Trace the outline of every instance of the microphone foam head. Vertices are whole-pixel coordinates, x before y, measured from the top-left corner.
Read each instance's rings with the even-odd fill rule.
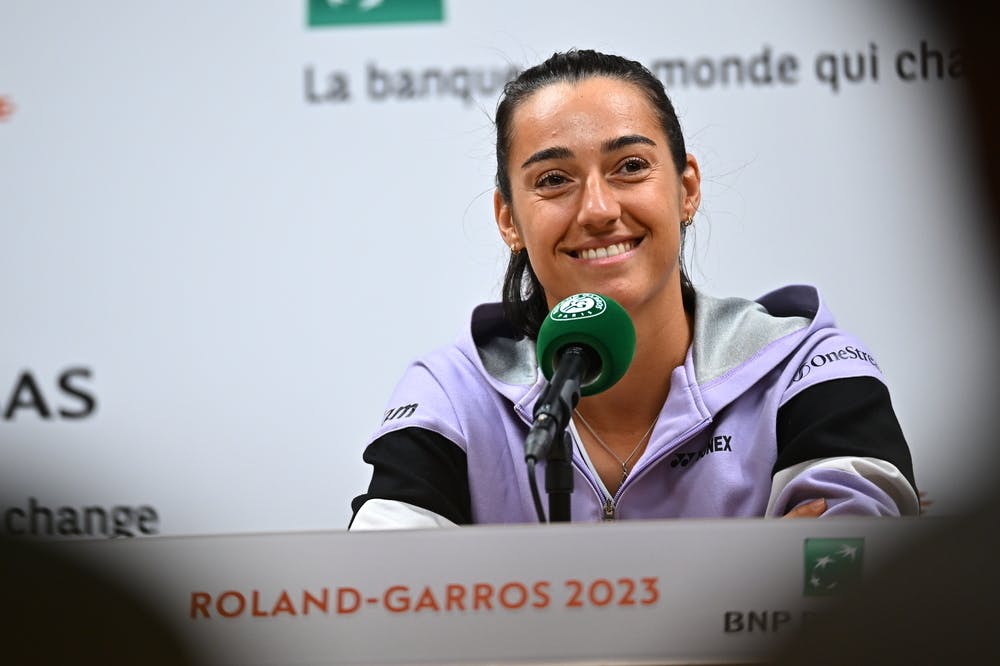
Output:
[[[625,374],[631,362],[635,349],[635,330],[628,313],[613,299],[594,293],[579,293],[560,301],[545,318],[539,330],[536,347],[539,366],[546,378],[551,379],[558,364],[561,351],[570,345],[579,345],[589,350],[592,360],[588,374],[581,382],[581,395],[586,396],[596,394],[609,388]]]

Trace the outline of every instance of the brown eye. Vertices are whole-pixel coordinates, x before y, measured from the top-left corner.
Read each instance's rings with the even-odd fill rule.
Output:
[[[640,158],[633,157],[625,160],[620,167],[620,171],[626,174],[636,174],[641,172],[649,167],[649,163]]]
[[[542,175],[536,182],[536,187],[545,188],[557,187],[567,182],[567,178],[556,172],[550,172]]]

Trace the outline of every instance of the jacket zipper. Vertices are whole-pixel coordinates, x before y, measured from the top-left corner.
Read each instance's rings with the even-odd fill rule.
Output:
[[[637,474],[629,476],[621,486],[613,498],[607,498],[604,504],[602,521],[616,520],[617,501],[621,499],[626,488],[634,483],[668,454],[668,450],[672,451],[688,442],[712,422],[712,418],[708,417],[690,428],[677,439],[675,444],[665,447],[663,451],[640,469]]]
[[[602,522],[617,520],[617,501],[621,498],[624,489],[639,478],[631,475],[613,497],[609,496],[601,484],[597,484],[591,479],[590,474],[574,452],[572,463],[590,483],[592,489],[598,496],[603,497],[602,514]],[[665,451],[645,465],[639,471],[639,476],[644,475],[646,471],[667,455],[666,449],[673,450],[682,445],[699,433],[713,421],[712,417],[706,417],[700,422],[691,427],[678,438],[676,444],[665,447]],[[578,444],[574,436],[574,447]]]
[[[613,498],[606,498],[603,509],[602,521],[611,521],[615,520],[615,513],[616,507]]]
[[[602,511],[602,521],[611,521],[616,519],[616,507],[614,498],[610,496],[600,483],[595,481],[591,475],[591,471],[583,462],[579,455],[574,451],[572,462],[573,466],[588,482],[592,490],[599,498],[603,498]],[[574,449],[579,445],[576,438],[574,436]]]

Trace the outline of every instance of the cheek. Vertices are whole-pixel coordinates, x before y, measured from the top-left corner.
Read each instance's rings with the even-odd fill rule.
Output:
[[[674,200],[662,200],[654,202],[645,201],[630,208],[631,212],[650,229],[658,233],[667,235],[679,233],[680,226],[683,212]]]
[[[557,207],[545,201],[520,207],[522,214],[516,218],[516,227],[522,240],[529,246],[542,246],[555,244],[566,229],[564,213]]]

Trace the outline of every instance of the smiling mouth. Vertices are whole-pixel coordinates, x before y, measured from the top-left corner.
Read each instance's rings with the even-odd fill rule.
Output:
[[[590,248],[577,251],[571,253],[572,257],[588,260],[606,258],[619,255],[629,251],[637,246],[640,241],[636,240],[634,241],[627,241],[613,244],[606,247],[596,248]]]

